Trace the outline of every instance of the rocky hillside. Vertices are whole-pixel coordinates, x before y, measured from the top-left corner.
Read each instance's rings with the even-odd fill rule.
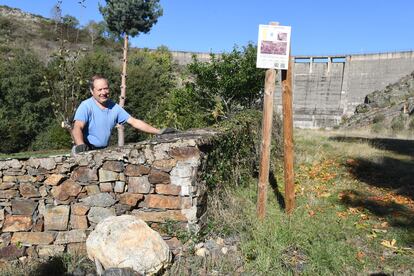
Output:
[[[104,47],[109,53],[119,53],[122,46],[112,40],[103,38],[96,40],[94,45],[91,42],[90,33],[85,29],[72,27],[61,23],[57,23],[50,19],[24,12],[18,9],[0,5],[0,54],[4,54],[8,55],[12,53],[14,49],[30,49],[40,56],[43,60],[47,61],[52,53],[58,49],[64,43],[66,48],[86,51],[90,50],[94,47]]]
[[[402,78],[398,82],[389,85],[381,91],[375,91],[367,95],[364,102],[356,107],[355,114],[343,122],[342,127],[345,128],[372,127],[373,131],[389,130],[394,132],[405,130],[414,131],[414,71],[412,73]]]

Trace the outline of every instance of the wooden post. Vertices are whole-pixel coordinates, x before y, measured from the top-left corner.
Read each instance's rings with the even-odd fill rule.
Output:
[[[262,133],[262,139],[260,159],[258,191],[257,210],[257,214],[260,219],[264,218],[266,209],[267,193],[267,188],[269,180],[270,155],[271,137],[272,126],[273,112],[273,100],[275,88],[276,70],[272,69],[267,69],[265,77],[265,88],[263,112]]]
[[[267,193],[267,189],[269,181],[270,154],[271,138],[272,125],[273,113],[273,102],[275,87],[276,74],[276,70],[272,69],[266,70],[265,79],[264,101],[263,110],[262,135],[262,140],[260,157],[259,174],[258,190],[257,207],[257,214],[260,220],[264,219],[266,211]],[[280,23],[274,22],[270,22],[269,25],[277,25]]]
[[[284,169],[285,191],[285,204],[287,213],[291,213],[295,206],[294,176],[293,165],[293,122],[292,99],[292,74],[293,64],[289,56],[289,61],[288,70],[282,70],[282,94],[283,116],[284,145]]]

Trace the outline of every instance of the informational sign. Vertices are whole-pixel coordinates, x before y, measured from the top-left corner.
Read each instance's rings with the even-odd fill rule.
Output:
[[[288,70],[291,31],[291,26],[264,25],[259,25],[258,45],[257,54],[257,61],[256,68],[275,69],[281,69]]]

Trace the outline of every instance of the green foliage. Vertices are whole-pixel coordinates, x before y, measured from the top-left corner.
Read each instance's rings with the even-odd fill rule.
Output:
[[[168,96],[170,92],[175,86],[174,66],[170,52],[164,47],[159,47],[156,51],[140,50],[132,53],[129,59],[129,67],[127,83],[128,95],[125,106],[126,110],[131,113],[131,115],[149,122],[155,122],[163,124],[165,118],[163,118],[163,100]],[[125,137],[127,141],[135,141],[140,138],[140,134],[134,129],[127,129]]]
[[[60,126],[59,122],[53,121],[51,122],[46,129],[45,127],[42,132],[37,136],[32,144],[31,143],[30,149],[35,151],[44,150],[49,150],[66,149],[70,148],[72,140],[70,135],[68,131]]]
[[[374,133],[380,133],[384,131],[385,130],[385,126],[384,123],[380,122],[376,123],[375,123],[371,125],[371,131]]]
[[[414,131],[414,117],[412,119],[411,117],[410,123],[409,121],[408,128],[409,130]]]
[[[62,23],[67,26],[73,28],[77,28],[79,24],[79,20],[75,17],[70,15],[66,15],[62,17]]]
[[[385,115],[381,113],[377,114],[376,114],[373,119],[373,123],[379,123],[384,121],[385,119]]]
[[[116,68],[112,59],[107,53],[101,50],[97,49],[96,51],[90,52],[83,56],[79,58],[76,64],[76,71],[79,72],[80,78],[82,81],[80,87],[81,95],[80,99],[82,100],[90,96],[89,87],[88,82],[92,76],[97,74],[103,76],[108,79],[110,86],[112,97],[117,97],[119,94],[119,85],[120,85],[118,68]]]
[[[13,23],[13,21],[6,17],[0,15],[0,37],[2,38],[10,36],[16,28],[16,27]]]
[[[218,125],[218,129],[224,132],[222,135],[212,142],[212,146],[213,150],[209,153],[209,157],[207,161],[204,177],[209,188],[218,188],[226,185],[235,186],[243,185],[257,169],[257,162],[259,158],[259,152],[258,150],[261,113],[253,110],[247,110],[238,114],[231,119],[224,121]]]
[[[83,79],[77,67],[77,63],[80,56],[80,52],[66,49],[63,44],[60,49],[52,55],[52,58],[47,67],[47,74],[45,74],[44,79],[42,83],[44,87],[49,94],[52,101],[52,106],[54,117],[70,125],[71,119],[84,91],[81,90],[82,83],[86,83],[87,79]]]
[[[158,17],[162,15],[163,13],[162,9],[159,4],[159,0],[105,0],[107,5],[99,8],[108,26],[111,31],[120,35],[126,34],[133,37],[141,33],[145,33],[149,32],[151,28],[157,21]]]
[[[103,36],[105,31],[105,28],[106,26],[104,22],[96,22],[92,20],[87,23],[87,24],[84,28],[85,31],[87,31],[91,41],[91,44],[93,47],[96,42],[100,42],[103,40]]]
[[[398,117],[394,117],[391,122],[391,129],[394,131],[399,131],[403,130],[405,125],[404,118],[401,116],[396,116]]]
[[[215,117],[227,117],[237,111],[247,108],[253,108],[262,95],[264,79],[264,71],[256,68],[256,46],[250,43],[241,49],[235,46],[231,53],[224,53],[219,57],[211,53],[211,55],[209,63],[199,62],[195,57],[192,63],[188,66],[190,73],[194,75],[194,83],[196,92],[203,96],[207,100],[205,104],[206,108],[210,108]]]
[[[0,152],[7,153],[14,152],[25,149],[39,132],[43,129],[48,119],[51,112],[49,99],[41,84],[45,70],[44,66],[36,56],[28,51],[17,51],[11,53],[12,58],[4,59],[0,59],[0,141]]]
[[[185,87],[173,89],[169,95],[164,99],[162,101],[162,112],[157,113],[161,116],[156,116],[156,122],[161,125],[171,126],[183,130],[191,128],[200,128],[209,126],[215,122],[210,110],[205,107],[204,99],[197,93],[192,85],[186,85]]]

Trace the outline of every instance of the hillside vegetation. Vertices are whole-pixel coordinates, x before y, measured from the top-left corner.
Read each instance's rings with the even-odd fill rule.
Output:
[[[18,9],[0,5],[0,51],[4,54],[8,54],[17,49],[31,50],[43,61],[48,61],[52,52],[58,50],[64,42],[66,48],[74,50],[90,51],[94,48],[102,48],[106,51],[112,54],[118,53],[123,46],[116,42],[116,38],[112,34],[106,33],[103,25],[100,34],[93,35],[94,30],[86,26],[81,28],[77,25],[65,23],[40,16],[24,12]]]

